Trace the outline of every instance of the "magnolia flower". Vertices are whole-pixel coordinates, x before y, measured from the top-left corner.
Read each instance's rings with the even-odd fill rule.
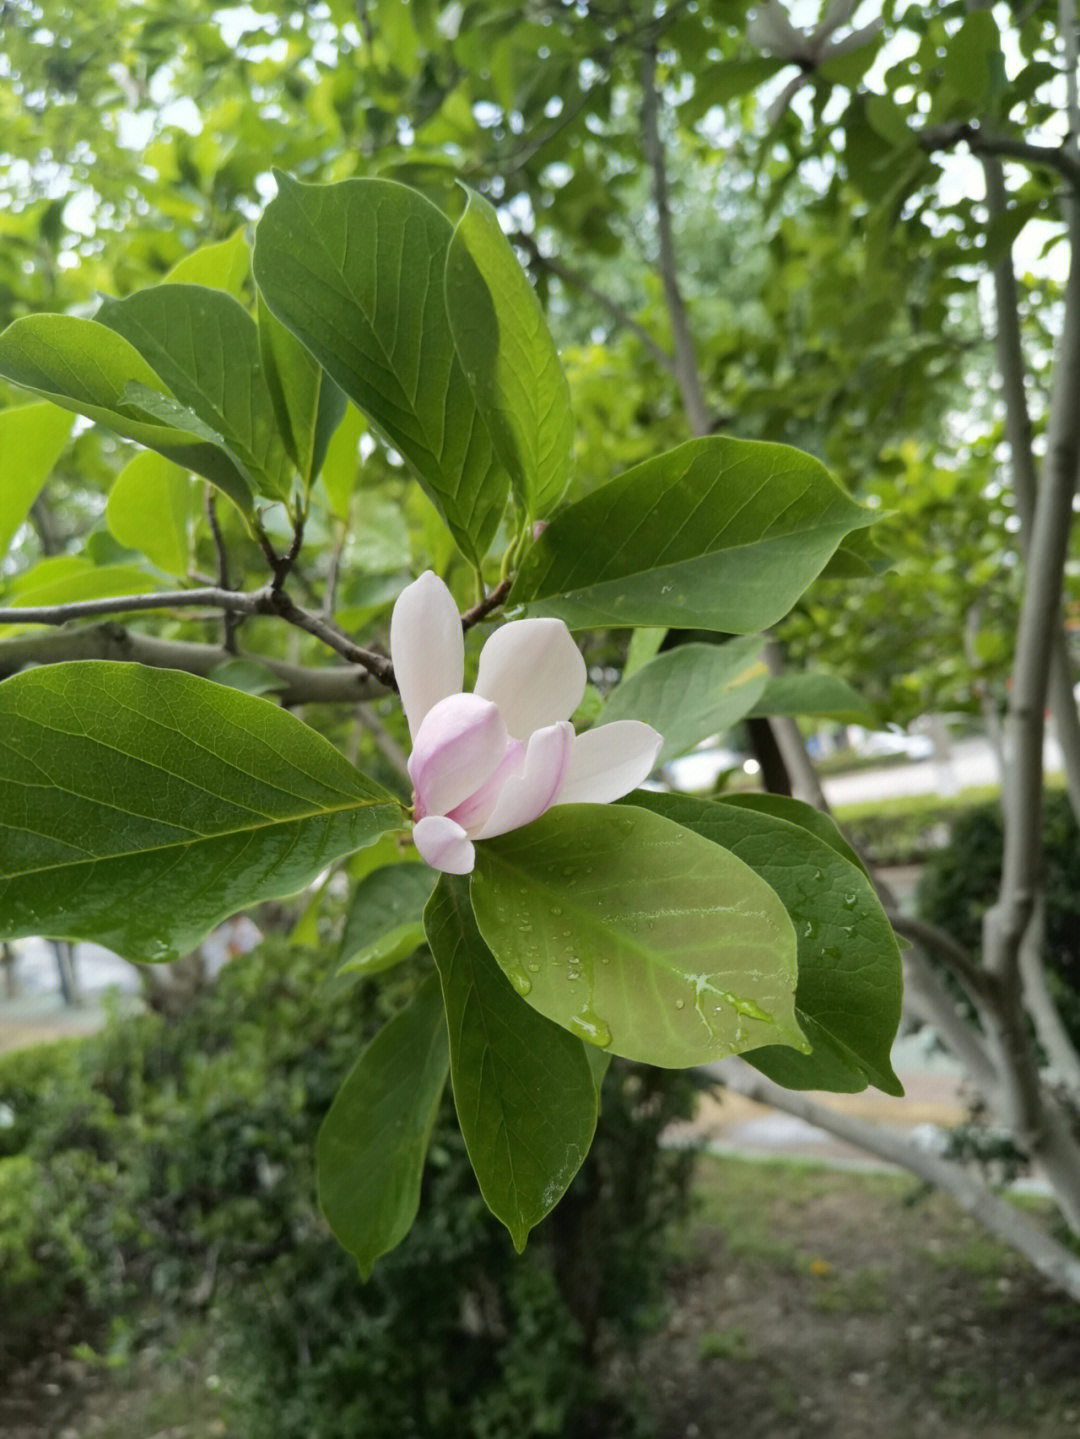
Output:
[[[606,803],[625,795],[647,777],[662,745],[662,736],[643,722],[617,721],[577,736],[569,719],[582,699],[586,683],[586,666],[564,622],[543,617],[509,622],[493,632],[482,649],[474,692],[464,693],[464,639],[458,610],[445,584],[429,570],[400,594],[389,627],[391,657],[413,744],[408,770],[414,787],[414,842],[423,859],[435,869],[456,874],[471,873],[475,863],[474,842],[526,825],[556,803]]]

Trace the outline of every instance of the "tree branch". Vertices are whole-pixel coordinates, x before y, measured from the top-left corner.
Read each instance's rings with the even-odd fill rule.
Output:
[[[920,147],[929,153],[954,147],[964,142],[975,155],[1017,160],[1033,168],[1048,168],[1060,174],[1074,192],[1080,193],[1080,164],[1064,148],[1038,145],[1013,137],[989,134],[970,122],[961,122],[947,126],[924,129],[916,138]]]
[[[52,664],[70,661],[104,659],[175,669],[207,678],[220,665],[238,657],[221,646],[176,640],[166,640],[129,630],[118,624],[107,623],[70,630],[0,639],[0,678],[5,678],[29,664]],[[255,654],[240,656],[258,661],[284,683],[275,695],[284,706],[314,703],[363,703],[387,694],[386,688],[367,673],[355,668],[318,668],[302,666]]]
[[[674,373],[692,431],[697,437],[710,433],[712,423],[705,401],[686,309],[678,279],[678,268],[673,239],[665,152],[659,125],[659,96],[656,71],[657,56],[654,42],[646,45],[642,52],[641,76],[642,94],[641,122],[643,151],[652,176],[653,198],[657,214],[658,266],[671,325],[674,348]]]
[[[1072,1298],[1080,1303],[1080,1258],[1048,1235],[1034,1219],[994,1193],[985,1183],[960,1164],[924,1150],[885,1128],[833,1109],[801,1093],[783,1089],[744,1065],[727,1059],[709,1067],[709,1072],[720,1078],[728,1088],[755,1101],[773,1106],[887,1161],[900,1166],[951,1195],[969,1213],[993,1233],[1026,1256],[1042,1275]]]
[[[479,623],[502,604],[508,595],[512,585],[512,580],[508,578],[503,580],[482,600],[461,615],[462,628],[466,631]]]
[[[609,314],[619,327],[627,330],[635,336],[658,364],[675,377],[676,370],[675,359],[626,309],[611,297],[597,288],[586,277],[555,258],[544,254],[533,236],[519,230],[512,238],[525,249],[534,265],[546,271],[581,292]]]
[[[254,592],[236,592],[213,587],[79,601],[48,607],[0,609],[0,624],[62,625],[71,620],[154,610],[198,607],[219,609],[247,615],[275,615],[313,635],[352,663],[361,665],[380,680],[385,687],[396,690],[392,664],[386,657],[357,645],[329,621],[299,607],[281,590],[270,586]]]
[[[1026,554],[1034,517],[1038,483],[1026,383],[1026,367],[1019,318],[1019,302],[1010,246],[1003,252],[992,267],[995,310],[995,347],[1005,414],[1005,434],[1009,451],[1012,486],[1021,523],[1021,545]],[[1074,695],[1067,645],[1059,611],[1053,627],[1049,696],[1055,731],[1063,756],[1067,791],[1075,816],[1080,824],[1080,716]],[[983,159],[989,221],[1001,220],[1007,214],[1007,197],[1001,162],[990,156]]]

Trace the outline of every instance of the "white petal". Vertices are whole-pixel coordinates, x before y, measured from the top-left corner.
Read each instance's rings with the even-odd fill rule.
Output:
[[[663,737],[649,725],[637,721],[623,720],[599,726],[575,738],[565,781],[556,803],[608,803],[628,793],[642,782],[652,770],[663,743]]]
[[[453,874],[466,874],[473,870],[475,862],[475,849],[462,827],[444,816],[430,815],[417,822],[413,829],[413,842],[426,863],[437,870]]]
[[[473,694],[456,693],[440,701],[429,710],[418,730],[407,767],[415,789],[417,818],[435,814],[444,815],[467,799],[488,780],[502,759],[509,742],[505,726],[496,705]]]
[[[507,780],[523,768],[526,754],[526,744],[511,739],[499,764],[488,780],[466,800],[449,812],[449,816],[468,831],[479,830],[490,815]]]
[[[475,692],[497,704],[512,737],[525,740],[536,730],[570,718],[583,698],[587,667],[564,622],[553,617],[512,621],[493,632],[481,651]]]
[[[490,838],[530,823],[554,803],[564,780],[574,740],[573,725],[563,722],[535,731],[528,741],[523,769],[507,780],[487,821],[473,833],[475,838]]]
[[[462,690],[464,674],[464,639],[457,607],[445,583],[430,570],[400,593],[394,607],[390,625],[390,650],[396,678],[411,735],[415,737],[426,714],[437,702]]]

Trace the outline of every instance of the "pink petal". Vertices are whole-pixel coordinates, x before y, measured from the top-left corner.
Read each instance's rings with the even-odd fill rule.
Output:
[[[407,768],[415,788],[417,817],[446,814],[467,799],[488,780],[503,758],[508,742],[506,728],[496,705],[473,694],[456,693],[436,703],[427,713],[417,732]]]
[[[417,850],[428,865],[435,869],[452,874],[467,874],[473,870],[475,862],[475,849],[462,827],[449,818],[439,815],[431,815],[423,818],[414,825],[412,838]]]
[[[439,701],[462,690],[464,674],[464,639],[458,610],[446,585],[430,570],[400,593],[394,607],[390,625],[390,651],[403,707],[414,739],[427,713]]]
[[[556,618],[513,620],[492,633],[481,651],[475,692],[497,703],[512,737],[524,740],[541,728],[569,719],[580,703],[586,686],[586,665],[565,624]]]
[[[652,770],[663,743],[663,737],[649,725],[637,721],[623,720],[599,726],[580,736],[575,737],[566,776],[556,803],[608,803],[628,793],[642,782]]]
[[[475,838],[487,838],[496,836],[530,823],[554,803],[566,774],[574,738],[573,726],[565,721],[533,732],[528,742],[522,771],[507,780],[489,817],[481,827],[473,832]]]
[[[449,816],[468,831],[479,829],[490,815],[505,783],[513,775],[520,771],[525,762],[526,744],[517,740],[510,740],[502,759],[492,775],[476,792],[450,812]]]

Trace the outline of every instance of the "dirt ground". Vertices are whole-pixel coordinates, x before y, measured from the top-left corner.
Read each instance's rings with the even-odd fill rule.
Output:
[[[1080,1436],[1080,1306],[1062,1301],[1022,1259],[991,1239],[947,1198],[923,1194],[909,1176],[862,1175],[784,1164],[704,1160],[700,1172],[701,1213],[684,1257],[672,1268],[667,1324],[647,1340],[638,1364],[660,1439],[971,1439],[1074,1439]]]
[[[646,1400],[658,1439],[1079,1439],[1080,1433],[1080,1307],[1061,1300],[1020,1258],[989,1238],[947,1198],[921,1192],[909,1175],[855,1173],[797,1162],[704,1158],[699,1162],[696,1220],[673,1256],[666,1303],[633,1361],[621,1350],[606,1357],[611,1383],[635,1388]],[[145,1353],[113,1375],[55,1351],[20,1375],[0,1375],[0,1434],[6,1439],[241,1439],[213,1364],[196,1343],[185,1352]]]

